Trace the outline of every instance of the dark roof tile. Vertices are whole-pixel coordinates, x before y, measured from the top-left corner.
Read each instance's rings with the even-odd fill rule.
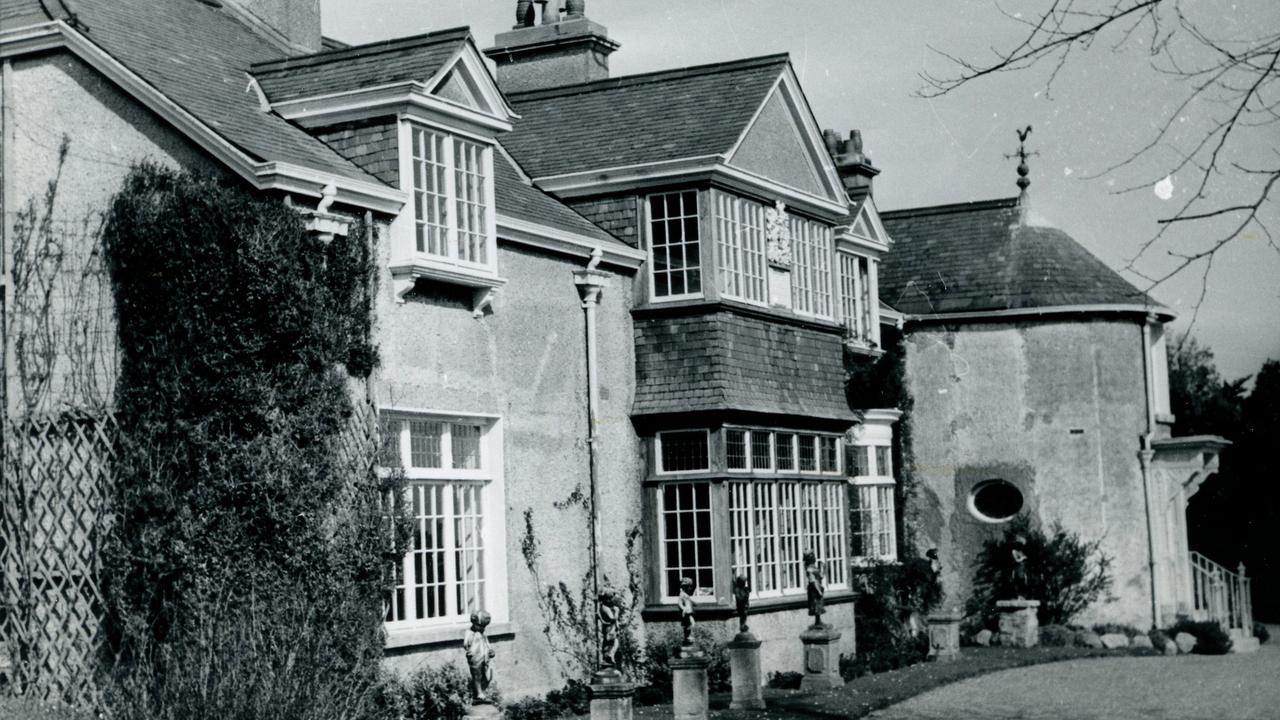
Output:
[[[879,269],[880,297],[893,308],[913,316],[1062,306],[1140,305],[1162,308],[1060,229],[1026,224],[1016,198],[883,212],[880,217],[894,243]]]
[[[504,153],[498,152],[494,159],[496,201],[499,211],[520,219],[622,246],[626,245],[541,190],[531,185]]]
[[[323,95],[408,81],[424,81],[433,76],[469,37],[469,29],[463,27],[332,50],[295,58],[289,58],[254,64],[250,70],[271,102]]]
[[[789,60],[782,54],[732,62],[610,79],[577,85],[509,94],[509,99],[522,118],[503,143],[534,179],[560,174],[727,153],[751,120]]]

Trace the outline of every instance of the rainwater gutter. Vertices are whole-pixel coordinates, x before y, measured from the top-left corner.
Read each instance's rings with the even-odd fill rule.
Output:
[[[601,542],[599,507],[600,495],[598,477],[598,426],[599,390],[597,352],[597,310],[602,290],[607,285],[608,275],[596,269],[603,257],[603,250],[597,246],[591,253],[586,269],[574,273],[574,280],[579,292],[585,318],[585,346],[587,381],[587,408],[588,436],[587,441],[590,499],[592,594],[593,599],[599,598],[600,588],[599,549]],[[600,630],[598,613],[594,613],[597,637]],[[599,653],[599,642],[594,643]]]

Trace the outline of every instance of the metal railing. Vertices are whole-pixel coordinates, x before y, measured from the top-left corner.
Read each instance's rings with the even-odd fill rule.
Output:
[[[1197,616],[1218,622],[1226,631],[1239,630],[1247,636],[1252,635],[1251,579],[1247,577],[1244,563],[1239,563],[1238,572],[1233,572],[1193,550],[1190,554],[1192,574],[1194,603]]]

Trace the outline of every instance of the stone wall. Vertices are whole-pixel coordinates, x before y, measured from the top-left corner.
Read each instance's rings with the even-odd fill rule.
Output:
[[[916,328],[908,333],[907,380],[914,402],[911,421],[919,493],[914,510],[920,520],[919,541],[922,550],[938,546],[944,567],[943,584],[960,603],[967,596],[974,560],[984,540],[1002,532],[1002,525],[982,522],[969,511],[969,496],[976,483],[999,478],[1015,484],[1023,493],[1026,509],[1046,523],[1058,521],[1087,540],[1098,540],[1113,559],[1116,602],[1099,605],[1080,620],[1104,619],[1144,626],[1150,622],[1144,499],[1138,452],[1146,425],[1141,323],[1136,320],[1068,319],[1021,323],[974,323],[958,326]]]

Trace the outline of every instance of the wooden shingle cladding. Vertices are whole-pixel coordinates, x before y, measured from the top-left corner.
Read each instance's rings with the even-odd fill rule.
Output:
[[[637,385],[632,417],[695,413],[745,413],[848,425],[856,419],[845,399],[843,356],[840,328],[780,322],[751,311],[719,305],[634,312]]]

